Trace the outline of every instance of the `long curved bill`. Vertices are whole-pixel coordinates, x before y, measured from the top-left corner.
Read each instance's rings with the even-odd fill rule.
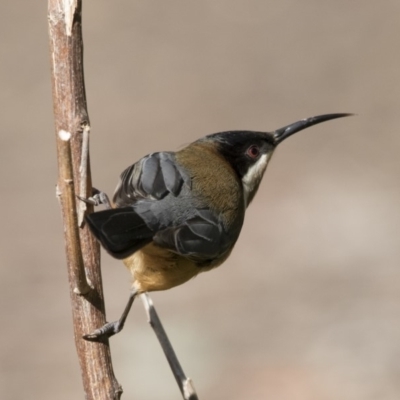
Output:
[[[276,145],[280,143],[287,138],[292,135],[300,131],[320,123],[334,119],[355,115],[348,113],[336,113],[334,114],[326,114],[312,117],[301,120],[281,128],[276,130],[271,133],[272,138]]]

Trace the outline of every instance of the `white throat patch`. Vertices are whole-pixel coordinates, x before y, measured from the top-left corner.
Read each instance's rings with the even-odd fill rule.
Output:
[[[263,154],[260,158],[255,164],[250,167],[246,174],[242,179],[244,194],[245,207],[247,207],[249,202],[249,198],[252,193],[257,189],[265,171],[270,158],[271,158],[272,152],[271,153]]]

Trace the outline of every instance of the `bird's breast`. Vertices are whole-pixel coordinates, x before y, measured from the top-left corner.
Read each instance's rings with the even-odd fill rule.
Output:
[[[206,143],[196,143],[175,154],[177,161],[186,168],[191,177],[192,187],[192,196],[201,199],[204,205],[221,216],[227,228],[238,224],[241,226],[244,215],[244,204],[243,191],[241,183],[233,169],[213,147]]]
[[[230,249],[220,257],[207,263],[198,264],[197,262],[160,247],[153,243],[151,243],[124,260],[125,265],[131,273],[133,278],[133,284],[140,294],[147,291],[157,291],[166,290],[184,283],[198,275],[199,273],[208,271],[222,264],[228,257],[232,249]]]

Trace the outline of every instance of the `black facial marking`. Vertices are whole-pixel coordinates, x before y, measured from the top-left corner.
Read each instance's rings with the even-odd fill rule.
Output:
[[[208,135],[204,140],[212,140],[216,142],[219,151],[232,166],[241,179],[247,172],[250,167],[256,163],[260,156],[275,148],[275,145],[269,136],[262,132],[248,131],[229,131]]]

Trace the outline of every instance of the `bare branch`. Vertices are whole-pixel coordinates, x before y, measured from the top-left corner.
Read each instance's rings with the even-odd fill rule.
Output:
[[[185,400],[198,400],[197,394],[194,387],[192,380],[186,376],[182,368],[171,344],[155,309],[151,299],[147,293],[140,294],[140,296],[147,314],[149,323],[153,329],[157,337],[167,359],[175,378],[184,399]]]
[[[48,0],[48,14],[52,75],[53,97],[59,171],[57,194],[60,201],[64,225],[67,261],[75,340],[82,376],[86,400],[118,400],[123,392],[114,375],[108,341],[104,340],[100,343],[87,342],[81,337],[86,333],[105,323],[105,311],[101,279],[99,246],[85,226],[80,230],[79,225],[83,220],[86,205],[79,206],[79,221],[76,203],[76,188],[81,197],[89,197],[91,193],[90,162],[88,149],[90,127],[86,103],[83,69],[83,49],[81,23],[82,0]],[[87,207],[91,211],[92,205]]]

